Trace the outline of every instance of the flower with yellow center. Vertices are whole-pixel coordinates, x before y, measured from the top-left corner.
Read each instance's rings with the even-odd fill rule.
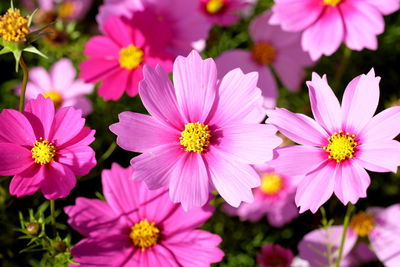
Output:
[[[43,138],[40,138],[38,142],[37,140],[31,150],[32,154],[32,157],[37,164],[44,165],[49,163],[53,161],[56,154],[56,149],[54,145],[50,142],[47,140],[43,140]]]
[[[272,63],[275,58],[276,54],[276,51],[274,47],[268,43],[264,42],[262,42],[253,45],[251,51],[252,49],[252,55],[255,61],[263,65]]]
[[[144,53],[142,49],[131,44],[131,45],[128,46],[123,48],[119,51],[119,61],[120,67],[130,70],[137,68],[143,61],[143,57]]]
[[[364,212],[359,212],[359,213],[352,217],[351,221],[349,226],[361,237],[365,237],[366,236],[374,229],[375,225],[374,219],[371,215]]]
[[[338,163],[339,163],[347,159],[352,159],[355,152],[355,148],[357,147],[357,142],[355,141],[356,135],[348,133],[344,133],[343,131],[339,131],[338,133],[336,132],[329,138],[328,139],[329,144],[328,145],[323,147],[323,149],[327,151],[329,154],[328,158],[334,160]]]
[[[220,12],[224,7],[225,5],[224,0],[209,0],[206,5],[206,11],[211,14],[215,14]]]
[[[135,247],[140,248],[142,251],[156,244],[157,244],[159,238],[160,232],[159,228],[156,226],[154,222],[150,222],[146,219],[145,219],[135,224],[131,228],[130,237]]]
[[[43,95],[45,98],[49,98],[53,101],[56,108],[60,107],[63,100],[61,95],[57,92],[53,90],[49,91]]]
[[[325,5],[335,6],[341,3],[343,1],[341,0],[323,0]]]
[[[67,18],[73,14],[75,7],[74,3],[71,1],[67,1],[63,3],[59,6],[59,8],[58,13],[61,18]]]
[[[4,16],[0,16],[0,35],[4,41],[9,42],[20,42],[25,40],[26,36],[29,32],[28,25],[28,18],[25,16],[21,16],[20,10],[10,8]]]
[[[199,122],[194,123],[189,123],[185,125],[185,129],[181,133],[180,144],[185,147],[185,150],[189,152],[196,152],[201,153],[209,146],[211,138],[210,130],[208,126]]]
[[[268,195],[273,195],[279,192],[282,188],[284,184],[284,182],[281,176],[277,174],[272,173],[269,173],[262,175],[261,180],[262,180],[261,183],[260,190],[264,193]]]

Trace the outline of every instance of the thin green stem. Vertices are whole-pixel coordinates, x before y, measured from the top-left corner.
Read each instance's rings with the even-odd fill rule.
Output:
[[[56,222],[55,205],[55,200],[50,200],[50,204],[51,218],[51,225],[52,223],[54,238],[56,234]]]
[[[343,226],[343,230],[341,238],[341,242],[339,250],[338,257],[336,261],[336,267],[338,267],[340,266],[340,262],[342,258],[343,250],[345,242],[346,236],[347,231],[351,215],[352,211],[354,207],[350,202],[347,207],[347,209],[344,220]]]
[[[334,88],[338,87],[339,86],[342,79],[344,73],[348,65],[352,50],[346,47],[345,46],[342,59],[336,71],[333,82]]]
[[[20,61],[19,63],[23,72],[23,76],[22,87],[20,95],[19,111],[22,112],[23,112],[24,106],[26,89],[28,81],[29,73],[28,68],[22,56],[20,57]]]
[[[111,155],[117,147],[117,145],[115,141],[114,141],[99,159],[98,164],[98,165],[105,161],[110,155],[111,157]]]

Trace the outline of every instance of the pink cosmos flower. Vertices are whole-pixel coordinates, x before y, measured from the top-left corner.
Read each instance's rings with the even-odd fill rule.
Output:
[[[276,150],[278,156],[275,165],[287,170],[287,175],[304,175],[298,186],[295,200],[302,213],[309,208],[313,213],[335,193],[341,202],[345,205],[349,202],[354,204],[362,197],[366,197],[366,191],[370,183],[370,178],[365,169],[376,172],[396,172],[400,162],[400,143],[392,139],[400,133],[400,107],[392,107],[374,116],[379,100],[379,85],[380,77],[376,77],[373,69],[366,75],[361,75],[353,79],[346,88],[341,105],[327,82],[326,76],[320,77],[314,72],[312,76],[312,81],[307,82],[310,98],[311,106],[315,121],[301,114],[296,114],[282,108],[278,108],[267,112],[269,117],[267,122],[274,125],[286,136],[301,145],[289,146]]]
[[[70,107],[60,108],[58,112],[54,113],[54,105],[52,100],[39,95],[36,99],[28,101],[23,114],[11,109],[4,109],[0,114],[0,157],[0,175],[15,175],[10,184],[10,193],[19,197],[34,194],[39,188],[47,199],[65,198],[76,184],[75,176],[84,176],[96,165],[95,153],[89,145],[94,141],[94,130],[84,126],[85,119],[81,117],[81,111]]]
[[[135,96],[138,91],[138,84],[143,78],[142,69],[144,65],[155,66],[159,63],[169,73],[172,68],[172,56],[158,50],[158,44],[149,42],[144,37],[140,31],[136,29],[132,21],[117,17],[111,17],[104,25],[105,36],[97,36],[93,37],[86,43],[84,53],[89,58],[82,62],[80,66],[81,73],[80,77],[87,82],[91,83],[101,81],[98,93],[104,100],[117,100],[123,95],[124,91],[131,97]]]
[[[22,3],[28,9],[33,10],[38,7],[42,12],[53,13],[57,14],[60,18],[68,20],[78,20],[83,18],[87,13],[92,3],[92,0],[38,0],[36,5],[35,1],[29,0],[23,0]]]
[[[376,36],[384,32],[384,22],[383,15],[387,15],[397,11],[400,7],[400,2],[397,0],[367,0],[363,1],[353,0],[275,0],[275,4],[272,9],[273,13],[270,23],[275,25],[280,24],[284,30],[295,32],[302,31],[302,46],[304,50],[309,52],[312,59],[316,60],[323,55],[329,56],[337,50],[343,41],[351,50],[361,50],[365,48],[377,50],[377,40]]]
[[[92,107],[91,103],[84,95],[92,93],[94,85],[85,83],[81,80],[76,80],[76,72],[74,67],[69,59],[63,58],[55,63],[51,68],[50,72],[47,72],[43,67],[35,67],[30,70],[29,80],[27,85],[26,94],[26,100],[35,99],[40,93],[46,97],[52,99],[56,108],[71,106],[77,109],[81,109],[83,114],[86,115],[92,111]],[[20,94],[21,88],[18,88],[17,93]]]
[[[77,198],[75,206],[69,206],[64,209],[69,217],[68,223],[86,237],[72,248],[73,260],[83,266],[102,266],[106,263],[111,266],[141,266],[145,267],[164,266],[208,266],[212,263],[221,261],[225,254],[216,246],[222,241],[219,236],[196,228],[202,225],[213,213],[213,208],[209,206],[194,209],[189,212],[184,212],[180,206],[170,202],[167,188],[149,191],[143,182],[130,180],[134,168],[123,169],[117,164],[113,164],[111,170],[104,170],[102,174],[102,181],[105,201],[95,199]]]
[[[146,39],[150,39],[159,44],[166,53],[170,53],[176,56],[188,54],[193,48],[198,49],[202,49],[207,38],[211,25],[203,15],[199,12],[198,7],[199,3],[198,0],[193,1],[183,0],[165,0],[161,1],[147,0],[121,0],[117,1],[113,0],[107,0],[99,9],[99,13],[96,19],[101,30],[105,32],[104,25],[109,16],[121,16],[129,19],[133,18],[136,26],[146,35]]]
[[[300,35],[296,33],[291,33],[285,32],[278,26],[274,26],[268,25],[268,21],[272,14],[268,11],[253,20],[249,27],[250,35],[254,43],[250,52],[242,49],[235,49],[224,52],[216,59],[218,69],[221,70],[220,75],[224,75],[233,68],[239,67],[245,72],[257,71],[259,75],[258,87],[262,90],[265,108],[273,108],[276,104],[278,86],[271,70],[274,69],[284,86],[293,91],[299,89],[305,75],[304,66],[309,66],[313,63],[306,52],[302,51],[300,44]]]
[[[254,196],[254,201],[251,203],[242,203],[238,208],[234,208],[228,205],[224,205],[224,210],[231,215],[238,215],[243,220],[258,221],[264,216],[266,216],[270,224],[276,227],[280,227],[289,222],[299,215],[294,199],[296,188],[298,182],[296,177],[291,177],[284,175],[285,170],[273,169],[273,160],[265,164],[254,166],[261,178],[261,186],[253,190]]]
[[[240,11],[248,6],[247,0],[200,0],[200,6],[199,8],[201,13],[208,19],[210,23],[215,24],[222,26],[229,26],[235,23],[239,20],[240,16]]]
[[[202,206],[209,200],[209,192],[215,188],[230,205],[237,207],[241,201],[249,202],[253,201],[252,188],[259,186],[260,180],[257,173],[249,164],[260,164],[272,159],[273,154],[272,150],[283,141],[275,135],[276,131],[275,127],[258,124],[253,112],[260,106],[261,92],[256,86],[258,73],[243,74],[240,69],[231,70],[221,81],[217,81],[217,70],[213,59],[203,60],[195,50],[187,58],[180,56],[174,61],[173,86],[164,70],[159,66],[155,69],[145,66],[144,71],[144,79],[140,85],[139,92],[144,105],[152,116],[129,112],[124,112],[119,115],[119,122],[110,126],[110,130],[117,135],[117,144],[124,149],[144,153],[130,160],[135,169],[133,179],[144,180],[151,190],[168,185],[170,196],[173,202],[181,202],[185,210],[198,206]]]
[[[287,249],[284,248],[279,245],[275,244],[267,244],[261,248],[261,253],[257,255],[257,263],[262,267],[290,267],[292,262],[294,258],[294,256],[291,250]]]

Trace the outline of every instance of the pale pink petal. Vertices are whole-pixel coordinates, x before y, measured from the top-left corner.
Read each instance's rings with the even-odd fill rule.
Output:
[[[88,127],[83,127],[81,131],[73,138],[69,141],[60,146],[56,147],[60,150],[67,147],[78,146],[82,146],[91,144],[95,139],[94,137],[95,131],[96,130],[92,130]]]
[[[93,110],[91,101],[87,98],[83,96],[79,96],[63,101],[63,105],[62,103],[61,107],[73,107],[76,109],[81,110],[82,114],[83,118],[84,117],[90,114]]]
[[[0,176],[14,175],[20,173],[34,164],[34,160],[32,158],[32,152],[26,148],[22,146],[16,144],[10,143],[0,143],[0,163],[1,161],[0,168]]]
[[[45,98],[40,94],[36,99],[28,101],[26,105],[24,110],[24,114],[32,125],[37,139],[39,138],[48,139],[49,137],[54,117],[54,105],[53,101],[49,98]]]
[[[103,27],[105,35],[112,39],[114,43],[118,44],[121,47],[126,47],[132,44],[133,40],[132,39],[133,35],[132,35],[126,20],[122,17],[113,16],[113,17],[108,18]]]
[[[273,208],[267,213],[268,221],[272,226],[277,227],[281,227],[293,220],[295,218],[299,216],[298,208],[296,206],[294,200],[294,194],[292,194],[292,196],[286,200],[286,202],[281,207],[277,208]]]
[[[199,54],[194,50],[186,57],[178,56],[174,62],[173,71],[173,78],[177,102],[182,113],[185,117],[185,123],[192,122],[204,122],[208,116],[213,105],[216,94],[217,78],[217,70],[214,60],[210,58],[203,60]]]
[[[40,88],[42,88],[47,91],[53,89],[53,85],[49,74],[44,68],[40,67],[33,67],[29,72],[29,82],[33,83],[35,85]]]
[[[89,83],[94,83],[106,78],[114,74],[119,71],[120,66],[117,60],[100,59],[96,58],[91,58],[93,59],[88,59],[84,61],[79,65],[80,73],[80,78]]]
[[[58,146],[62,146],[64,144],[69,141],[77,135],[78,135],[84,126],[85,122],[85,118],[82,118],[82,114],[81,110],[78,110],[71,107],[66,107],[59,109],[54,119],[53,126],[49,136],[49,140]]]
[[[290,139],[300,144],[315,146],[321,146],[326,143],[329,136],[323,128],[312,119],[302,114],[297,113],[293,113],[283,108],[275,108],[275,110],[268,110],[267,112],[268,118],[266,122],[275,126],[279,129],[279,131]]]
[[[94,36],[86,43],[85,44],[84,54],[92,58],[96,58],[111,59],[118,60],[119,58],[119,53],[120,47],[114,42],[111,39],[104,36]]]
[[[308,81],[307,85],[309,89],[310,101],[311,106],[314,117],[317,122],[330,134],[339,130],[342,130],[341,111],[339,102],[334,93],[328,84],[325,74],[321,79],[318,74],[314,73],[312,75],[312,81]]]
[[[398,10],[399,10],[400,6],[400,1],[396,0],[369,0],[365,1],[372,5],[380,11],[383,15],[387,15],[393,13]]]
[[[66,100],[80,96],[85,95],[92,93],[94,89],[94,85],[92,84],[86,83],[81,80],[75,80],[68,89],[62,92],[61,91],[62,95],[65,99]]]
[[[98,95],[107,101],[110,100],[117,100],[121,97],[128,86],[128,82],[130,78],[129,78],[131,74],[131,71],[126,70],[122,69],[119,69],[116,71],[111,75],[104,79],[98,90]]]
[[[368,170],[376,172],[390,172],[396,173],[397,169],[400,164],[400,142],[393,140],[380,140],[382,141],[371,143],[366,143],[359,146],[359,151],[355,154],[355,158],[359,161],[360,165]]]
[[[9,189],[11,195],[15,195],[18,197],[22,197],[27,195],[31,195],[40,189],[40,185],[44,178],[44,168],[41,167],[35,164],[23,172],[18,174],[13,177],[10,184]]]
[[[61,92],[66,91],[70,88],[74,81],[76,76],[76,72],[74,67],[72,63],[69,59],[65,58],[63,58],[55,63],[52,67],[50,71],[50,74],[52,82],[53,88],[49,88],[49,89],[56,90]]]
[[[44,173],[44,178],[41,183],[41,187],[44,197],[51,200],[54,199],[63,198],[67,197],[71,190],[75,187],[76,183],[76,177],[72,171],[68,167],[54,161],[50,163],[50,166],[46,166]]]
[[[76,176],[83,176],[88,174],[92,168],[96,165],[95,152],[91,147],[85,145],[82,146],[67,147],[58,151],[57,154],[57,162],[67,166]]]
[[[12,143],[24,146],[31,147],[35,144],[36,140],[35,134],[33,129],[30,123],[24,115],[19,112],[15,110],[9,109],[3,109],[0,115],[0,142]]]
[[[47,92],[49,88],[42,88],[34,84],[35,83],[28,82],[26,90],[25,99],[27,100],[36,99],[39,94],[43,94]],[[18,88],[16,91],[19,96],[21,92],[21,88]]]

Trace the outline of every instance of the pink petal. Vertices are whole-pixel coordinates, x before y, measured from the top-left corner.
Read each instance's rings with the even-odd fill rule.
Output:
[[[35,164],[23,172],[18,174],[14,176],[10,183],[9,190],[11,195],[15,195],[18,197],[22,197],[27,195],[31,195],[40,189],[40,186],[44,178],[44,168],[41,167]]]
[[[130,79],[131,71],[126,70],[122,69],[119,69],[116,71],[111,75],[104,79],[98,90],[98,95],[107,101],[110,100],[118,100],[123,94],[126,89],[127,89],[129,80]]]
[[[76,97],[68,100],[64,100],[62,105],[60,106],[63,107],[74,107],[74,108],[82,111],[82,116],[84,117],[90,114],[93,110],[91,102],[89,99],[83,96],[78,96]]]
[[[34,164],[31,151],[22,146],[16,144],[10,143],[0,143],[0,163],[1,161],[0,168],[0,176],[14,175],[20,173]]]
[[[267,112],[268,118],[266,122],[273,125],[277,127],[281,133],[297,143],[302,144],[314,146],[320,146],[326,143],[329,137],[325,130],[318,124],[310,118],[302,114],[297,113],[293,113],[283,108],[275,108],[275,110],[268,110]]]
[[[112,39],[114,43],[118,44],[121,47],[125,47],[129,46],[133,42],[131,33],[127,24],[127,21],[122,17],[113,16],[113,17],[108,18],[103,27],[105,35]]]
[[[132,266],[151,267],[155,266],[176,267],[182,266],[178,264],[177,260],[173,251],[166,248],[162,245],[155,245],[150,249],[145,252],[140,251],[135,254],[125,266],[127,267]]]
[[[368,3],[372,5],[377,9],[384,15],[387,15],[393,13],[398,10],[399,10],[400,6],[400,2],[397,0],[367,0]]]
[[[126,89],[126,93],[131,97],[133,97],[137,95],[139,91],[139,84],[143,79],[143,69],[141,65],[140,65],[133,71],[129,77],[129,78]]]
[[[396,173],[397,169],[400,164],[400,142],[393,140],[382,140],[382,141],[371,143],[366,143],[359,146],[359,151],[355,154],[355,158],[359,161],[360,165],[368,170],[376,172],[390,172]]]
[[[204,122],[208,116],[214,102],[216,91],[217,75],[217,71],[215,63],[211,58],[204,60],[201,57],[194,49],[187,57],[178,56],[174,62],[173,71],[173,78],[177,102],[182,113],[185,117],[185,123],[192,122]]]
[[[40,67],[33,67],[29,72],[29,82],[34,84],[35,85],[40,88],[42,88],[47,91],[53,89],[53,85],[49,74],[44,68]]]
[[[321,78],[316,73],[312,73],[312,81],[308,81],[307,84],[309,91],[311,106],[314,117],[317,122],[330,134],[337,131],[341,130],[342,125],[341,120],[341,111],[339,102],[334,93],[328,84],[325,75]]]
[[[69,100],[68,99],[74,98],[92,93],[94,89],[94,86],[95,85],[86,83],[80,80],[75,80],[70,86],[68,89],[68,90],[63,91],[62,94],[65,99],[64,103],[63,103],[65,106],[65,102]]]
[[[67,147],[76,146],[82,146],[91,144],[95,139],[94,137],[95,131],[96,130],[92,130],[88,127],[83,127],[81,131],[73,138],[67,142],[62,145],[57,147],[60,150]]]
[[[36,141],[35,133],[30,123],[26,117],[19,112],[15,110],[9,109],[3,109],[0,115],[0,142],[12,143],[28,147],[32,147]]]
[[[120,47],[114,42],[109,38],[104,36],[93,36],[85,45],[84,54],[89,57],[92,58],[96,58],[111,59],[118,60],[119,58],[119,53]]]
[[[36,135],[37,139],[41,138],[48,139],[49,137],[54,117],[54,105],[53,101],[49,98],[45,98],[40,94],[36,99],[28,101],[26,105],[24,110],[24,114],[32,125]]]
[[[56,62],[52,67],[50,72],[53,88],[48,88],[51,89],[55,90],[62,92],[65,90],[67,91],[70,88],[74,81],[76,76],[76,72],[74,67],[72,63],[69,59],[65,58],[62,58],[62,59]]]
[[[93,59],[88,59],[82,62],[79,67],[80,71],[80,79],[82,79],[86,82],[90,83],[94,83],[113,75],[121,68],[117,60],[111,59],[112,60],[107,59],[91,58]]]
[[[61,146],[72,139],[81,132],[84,126],[85,120],[82,116],[81,110],[78,110],[71,107],[63,107],[65,108],[60,108],[56,115],[54,119],[53,126],[48,139],[58,146]]]
[[[72,147],[68,147],[61,150],[57,152],[57,162],[67,166],[76,176],[83,176],[88,174],[92,168],[96,165],[95,152],[91,147],[87,146],[76,146]]]
[[[67,197],[71,190],[75,187],[76,183],[76,177],[72,171],[68,167],[54,161],[47,166],[41,168],[45,168],[44,175],[44,179],[42,180],[41,187],[44,197],[51,200],[52,199],[64,198]]]

